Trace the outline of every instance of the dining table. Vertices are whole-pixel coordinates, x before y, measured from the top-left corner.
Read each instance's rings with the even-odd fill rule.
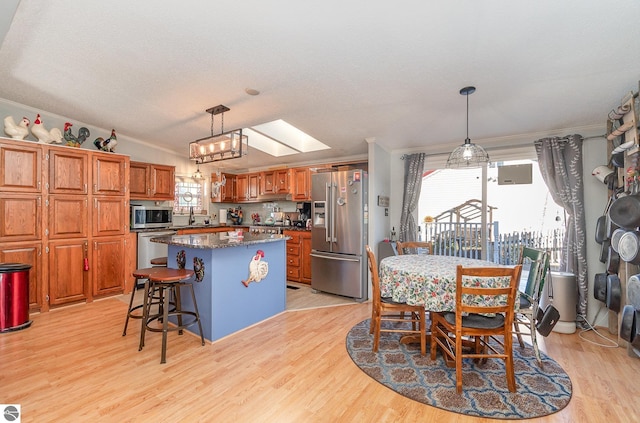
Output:
[[[418,254],[407,254],[387,257],[381,260],[379,266],[379,273],[381,296],[385,298],[390,298],[394,301],[406,303],[410,305],[424,305],[426,312],[454,312],[456,308],[456,284],[457,266],[461,265],[465,267],[514,267],[501,265],[485,260],[453,256],[449,256]],[[487,287],[505,284],[504,276],[499,278],[480,278],[473,282]],[[401,337],[400,342],[404,344],[419,342],[419,336],[412,334],[408,334]],[[480,296],[473,296],[473,303],[478,304],[491,303],[495,301],[495,297],[487,298]],[[447,366],[453,367],[454,363],[445,359]],[[430,333],[426,336],[430,339]]]
[[[456,282],[457,264],[466,267],[502,267],[504,266],[486,260],[474,259],[462,257],[419,254],[409,254],[386,257],[380,261],[379,269],[381,296],[387,298],[412,305],[423,305],[426,311],[440,312],[449,311],[455,311],[456,304]],[[503,283],[504,278],[480,278],[479,282],[481,286],[494,286],[499,282]],[[481,303],[487,300],[477,296],[475,301]]]

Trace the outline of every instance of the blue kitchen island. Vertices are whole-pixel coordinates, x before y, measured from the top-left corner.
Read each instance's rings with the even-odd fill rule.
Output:
[[[269,234],[254,234],[244,233],[243,237],[235,238],[229,237],[226,232],[219,233],[163,236],[150,239],[151,241],[168,244],[168,252],[167,267],[193,269],[195,273],[193,284],[205,339],[214,341],[242,329],[285,311],[286,305],[286,236]],[[193,309],[192,299],[186,293],[180,297],[185,309]],[[197,326],[192,326],[189,330],[197,332]]]

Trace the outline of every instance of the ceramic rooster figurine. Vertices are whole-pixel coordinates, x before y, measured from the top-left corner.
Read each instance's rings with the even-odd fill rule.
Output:
[[[248,287],[249,283],[254,282],[260,282],[263,278],[267,276],[268,272],[268,263],[261,261],[265,254],[262,250],[257,250],[256,255],[252,259],[249,265],[249,279],[241,281],[245,287]]]
[[[117,140],[116,136],[115,129],[112,129],[111,136],[105,140],[101,137],[99,137],[94,140],[94,145],[100,150],[110,152],[115,152],[115,147],[117,144]]]
[[[4,118],[4,129],[5,133],[13,138],[13,139],[22,140],[29,134],[28,126],[31,122],[25,117],[23,117],[20,124],[16,124],[12,116],[8,116]]]
[[[44,143],[54,143],[61,144],[63,139],[62,132],[57,128],[53,128],[50,130],[46,129],[39,113],[36,118],[31,129],[31,132],[34,137],[38,139],[39,142]]]
[[[66,145],[74,147],[80,147],[86,140],[90,135],[90,131],[85,127],[81,127],[77,137],[73,134],[71,128],[74,125],[70,122],[66,122],[64,128],[64,138],[66,141]]]

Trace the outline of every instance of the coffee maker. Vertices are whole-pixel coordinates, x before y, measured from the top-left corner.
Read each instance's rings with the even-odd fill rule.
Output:
[[[293,225],[299,227],[305,227],[307,219],[311,217],[311,202],[297,202],[296,207],[298,214],[298,220],[292,222]]]

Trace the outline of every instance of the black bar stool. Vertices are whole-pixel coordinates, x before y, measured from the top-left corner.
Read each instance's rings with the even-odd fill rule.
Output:
[[[150,273],[149,278],[145,285],[145,292],[143,308],[143,321],[140,338],[139,351],[144,347],[146,331],[159,332],[163,334],[162,343],[161,364],[166,362],[166,345],[168,332],[177,330],[179,334],[183,334],[183,329],[197,323],[202,345],[205,345],[201,322],[197,306],[193,285],[188,280],[194,275],[194,271],[189,269],[173,269],[160,267]],[[183,286],[190,289],[194,310],[182,310],[180,291]],[[156,289],[163,301],[163,309],[154,315],[151,311],[151,303],[150,296]],[[162,327],[152,327],[149,323],[162,318]],[[169,326],[169,316],[177,316],[177,325]],[[173,304],[170,303],[170,297],[173,297]],[[174,306],[170,310],[170,305]]]
[[[146,282],[152,272],[162,269],[161,267],[153,267],[147,268],[137,269],[131,273],[136,280],[131,293],[130,300],[122,336],[126,335],[128,324],[130,318],[137,319],[142,319],[144,310],[139,314],[134,314],[135,311],[144,307],[144,303],[134,306],[133,305],[135,295],[137,290],[144,287]],[[153,298],[153,291],[150,291],[151,296],[149,305],[156,304],[162,307],[163,300],[158,296]],[[145,294],[146,296],[146,289]]]

